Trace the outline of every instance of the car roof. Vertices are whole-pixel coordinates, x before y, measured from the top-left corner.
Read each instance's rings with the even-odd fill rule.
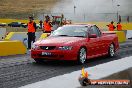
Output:
[[[63,25],[66,26],[86,26],[90,27],[96,25],[94,24],[70,24],[68,25]]]

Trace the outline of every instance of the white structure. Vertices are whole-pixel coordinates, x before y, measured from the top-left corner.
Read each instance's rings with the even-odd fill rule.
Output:
[[[0,28],[0,41],[4,39],[6,34],[6,28]]]

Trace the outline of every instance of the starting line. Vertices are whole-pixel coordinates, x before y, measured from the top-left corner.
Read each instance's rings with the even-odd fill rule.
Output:
[[[95,67],[90,67],[85,69],[86,72],[87,70],[89,75],[90,73],[89,78],[92,79],[100,79],[108,76],[113,74],[127,69],[132,67],[132,56],[128,57],[127,57],[117,60],[116,60],[106,63],[94,66]],[[42,81],[31,84],[21,87],[19,88],[75,88],[80,87],[80,85],[78,81],[78,78],[81,73],[81,70],[77,71],[75,71],[71,73],[58,76]]]

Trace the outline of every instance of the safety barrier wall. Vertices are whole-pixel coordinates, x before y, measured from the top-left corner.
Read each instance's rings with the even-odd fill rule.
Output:
[[[6,23],[17,22],[28,23],[29,21],[30,20],[26,20],[16,19],[0,19],[0,23]],[[33,20],[37,23],[39,23],[39,20]]]
[[[124,31],[113,31],[117,34],[118,37],[118,41],[121,43],[126,41],[126,35]],[[43,33],[39,39],[43,39],[47,37],[49,34],[47,33]]]
[[[126,36],[124,31],[114,31],[117,35],[118,36],[118,40],[120,43],[125,42],[126,42]]]
[[[27,50],[26,49],[26,48],[22,42],[20,41],[0,41],[0,56],[5,56],[12,55],[25,54]]]
[[[27,48],[27,43],[28,39],[27,32],[11,32],[6,36],[5,41],[18,40],[24,43],[24,44]],[[37,32],[35,33],[36,37],[36,39],[37,41],[40,37],[42,33],[43,32]]]
[[[19,54],[24,54],[28,51],[27,50],[24,44],[22,43],[24,42],[18,41],[0,41],[0,56],[16,55]],[[119,42],[125,42],[126,40],[124,31],[115,31],[116,35],[117,34]],[[46,38],[48,35],[48,33],[43,33],[40,38],[41,39]]]
[[[11,32],[6,36],[5,41],[0,41],[0,56],[15,55],[20,54],[24,54],[26,53],[26,49],[25,44],[27,47],[27,38],[28,40],[27,32]],[[116,35],[117,34],[119,42],[125,42],[126,40],[126,36],[124,31],[115,31]],[[40,39],[44,39],[45,38],[49,35],[48,33],[36,32],[36,40]],[[109,23],[104,22],[106,23],[102,22],[97,22],[99,23],[92,22],[92,24],[98,24],[96,25],[103,29],[106,27],[107,29],[107,26],[105,26]],[[129,23],[124,24],[126,23],[122,24],[126,26],[123,27],[126,28],[131,29],[132,27],[131,23],[127,24]],[[18,41],[13,41],[15,40],[20,40]]]
[[[118,36],[119,40],[119,42],[125,42],[127,38],[132,38],[132,23],[122,23],[121,22],[123,31],[115,31]],[[110,22],[93,22],[93,24],[95,24],[100,28],[105,31],[108,31],[108,27],[106,25],[110,24],[108,23]],[[114,25],[116,26],[118,24],[115,23]],[[116,28],[115,30],[117,30]]]
[[[49,33],[43,33],[40,37],[39,39],[43,39],[47,37],[48,37]]]
[[[10,32],[5,39],[6,40],[18,40],[22,42],[27,46],[27,41],[28,37],[27,39],[27,33],[25,32]],[[119,42],[125,42],[126,40],[126,36],[124,31],[115,31],[118,36],[119,40],[118,38]],[[47,38],[46,37],[50,34],[46,33],[37,32],[36,35],[36,40],[41,39]]]
[[[24,39],[27,38],[28,38],[27,33],[28,32],[11,32],[6,36],[5,40],[19,40],[23,42]],[[35,33],[36,37],[36,40],[39,39],[42,33],[43,32],[37,32]]]
[[[5,38],[6,32],[6,28],[0,28],[0,40],[3,40]]]
[[[121,43],[126,41],[126,36],[124,31],[114,31],[117,35],[118,37],[118,41]],[[49,34],[47,33],[43,33],[39,39],[43,39],[47,37]]]
[[[84,23],[75,23],[78,24],[95,24],[100,28],[104,30],[108,30],[108,27],[106,25],[110,24],[110,22],[86,22]],[[126,30],[132,30],[132,22],[128,23],[125,22],[121,23],[123,28],[121,29]],[[117,24],[118,23],[114,23],[115,27]],[[116,30],[116,29],[115,28],[115,30]]]
[[[132,38],[132,22],[128,23],[127,22],[123,22],[122,24],[121,22],[123,31],[121,33],[121,31],[117,33],[116,29],[117,30],[116,28],[115,30],[118,36],[120,42],[125,41],[126,41],[127,38]],[[108,31],[108,27],[105,25],[107,25],[111,22],[89,22],[85,23],[74,23],[77,24],[93,24],[97,25],[100,29],[104,31]],[[118,24],[114,23],[115,26]],[[123,32],[124,32],[124,33],[123,34]]]
[[[11,32],[6,36],[5,40],[18,40],[23,41],[24,38],[27,38],[27,33],[25,32]]]
[[[127,30],[126,33],[126,38],[131,39],[132,39],[132,30]]]

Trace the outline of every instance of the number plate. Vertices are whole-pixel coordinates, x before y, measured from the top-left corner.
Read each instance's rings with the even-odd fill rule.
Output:
[[[52,53],[48,52],[42,52],[42,55],[46,55],[47,56],[52,55]]]

